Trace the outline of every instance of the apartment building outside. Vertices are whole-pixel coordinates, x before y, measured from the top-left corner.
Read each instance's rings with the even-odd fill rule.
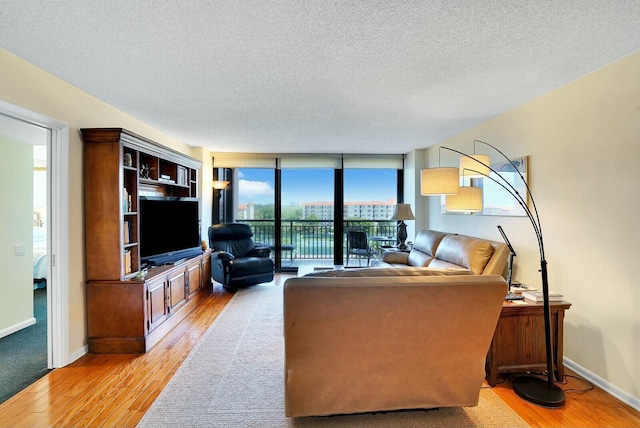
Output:
[[[386,201],[352,202],[345,202],[344,207],[344,219],[381,220],[389,220],[393,214],[396,203],[396,199],[390,199]],[[302,204],[303,207],[301,220],[310,219],[329,220],[333,220],[334,205],[333,202],[307,202]],[[255,219],[255,203],[238,205],[237,219],[242,220],[248,220]]]

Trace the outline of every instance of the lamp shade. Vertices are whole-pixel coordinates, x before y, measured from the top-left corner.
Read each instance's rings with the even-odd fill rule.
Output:
[[[482,193],[482,188],[474,187],[460,187],[460,193],[457,195],[448,195],[445,199],[445,210],[448,212],[481,212],[483,208]]]
[[[459,193],[459,168],[443,167],[438,167],[421,170],[421,195],[425,196],[432,195],[453,195]]]
[[[415,218],[412,212],[410,204],[396,204],[394,212],[390,220],[414,220]]]
[[[489,167],[490,163],[490,157],[487,155],[475,155],[463,156],[460,157],[460,162],[459,175],[468,178],[482,178],[489,175],[490,171]]]
[[[229,181],[223,181],[215,180],[217,181],[213,181],[212,185],[214,189],[221,190],[225,188],[229,183]]]

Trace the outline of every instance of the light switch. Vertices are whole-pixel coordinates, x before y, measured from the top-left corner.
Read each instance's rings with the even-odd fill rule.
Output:
[[[15,244],[14,249],[15,256],[24,256],[26,252],[26,250],[25,245],[16,245]]]

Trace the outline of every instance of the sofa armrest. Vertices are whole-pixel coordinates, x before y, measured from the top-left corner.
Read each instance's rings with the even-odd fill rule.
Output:
[[[409,253],[405,252],[386,251],[388,252],[383,252],[382,257],[382,261],[386,263],[393,264],[408,264]]]
[[[230,272],[233,278],[237,278],[259,274],[266,274],[273,273],[274,267],[273,261],[267,257],[239,257],[230,262]]]

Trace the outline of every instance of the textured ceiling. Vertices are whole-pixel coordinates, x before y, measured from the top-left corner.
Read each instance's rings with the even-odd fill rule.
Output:
[[[166,1],[0,0],[0,46],[116,107],[193,146],[204,146],[214,151],[271,152],[405,153],[417,148],[425,148],[640,49],[640,1],[569,0],[439,0],[396,1],[296,0]]]

